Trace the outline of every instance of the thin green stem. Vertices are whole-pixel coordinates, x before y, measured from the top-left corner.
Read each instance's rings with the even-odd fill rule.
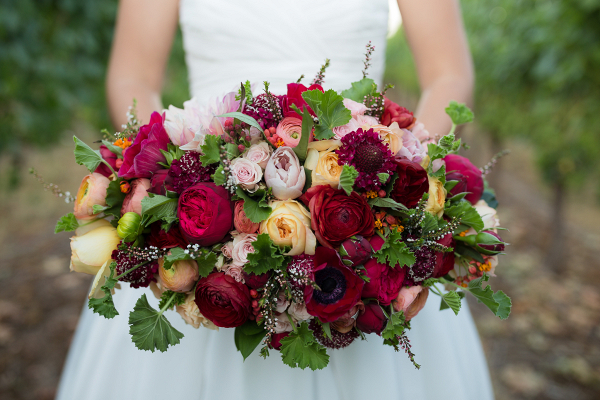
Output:
[[[109,163],[103,159],[102,158],[102,163],[104,163],[110,170],[115,177],[116,178],[117,178],[117,174]]]
[[[164,311],[168,309],[174,298],[177,294],[177,292],[173,292],[173,293],[165,305],[160,309],[159,314],[160,315],[161,315],[165,312]]]
[[[454,123],[452,123],[452,126],[450,131],[449,134],[450,136],[450,134],[454,134],[457,127],[458,126]]]

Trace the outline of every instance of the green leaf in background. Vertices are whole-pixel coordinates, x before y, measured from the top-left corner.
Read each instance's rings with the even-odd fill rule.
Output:
[[[223,186],[226,182],[226,177],[223,165],[219,165],[219,166],[215,171],[215,172],[211,177],[211,178],[215,184],[219,186]]]
[[[302,116],[302,124],[301,137],[300,141],[297,146],[293,148],[294,152],[302,163],[304,162],[307,156],[307,147],[314,123],[312,117],[306,108],[302,111],[299,110],[297,106],[292,104],[292,108],[300,115]]]
[[[231,113],[227,113],[220,115],[216,116],[219,117],[232,117],[246,123],[251,126],[255,127],[256,128],[261,132],[263,132],[263,130],[259,123],[252,117],[247,115],[240,112],[229,112]]]
[[[111,142],[107,140],[102,140],[102,144],[103,144],[114,154],[122,158],[122,154],[123,150],[121,147],[115,145]]]
[[[174,262],[184,260],[191,260],[193,259],[190,254],[185,252],[185,250],[179,247],[176,247],[169,249],[169,254],[165,255],[163,259],[163,269],[171,269]]]
[[[386,184],[390,176],[390,174],[386,173],[380,173],[378,174],[377,174],[379,179],[381,183],[382,184]]]
[[[102,298],[90,298],[88,302],[88,308],[94,312],[108,319],[112,319],[119,314],[115,308],[111,291],[113,290],[118,280],[114,277],[116,266],[116,262],[113,261],[110,265],[110,275],[106,279],[104,283],[101,287],[101,291],[105,293]]]
[[[184,304],[186,297],[186,293],[175,292],[170,290],[165,290],[161,295],[158,306],[160,310],[169,303],[169,310],[176,306]]]
[[[450,291],[443,294],[442,297],[442,303],[440,307],[440,311],[446,308],[450,308],[457,316],[459,312],[461,307],[461,299],[459,295],[456,291]]]
[[[374,92],[378,88],[373,79],[368,78],[364,78],[359,81],[351,83],[351,88],[344,90],[341,94],[343,98],[347,98],[355,101],[362,104],[365,96],[369,95]]]
[[[221,161],[220,156],[220,145],[221,139],[214,135],[205,135],[205,143],[201,147],[202,154],[200,157],[201,162],[204,167]]]
[[[329,356],[326,351],[325,347],[316,342],[313,333],[309,328],[307,322],[302,322],[296,331],[291,332],[287,337],[281,339],[281,354],[284,364],[294,368],[297,367],[304,369],[308,367],[313,371],[325,368],[329,361]]]
[[[75,148],[74,152],[76,163],[80,165],[84,165],[92,174],[94,172],[102,161],[102,157],[98,150],[94,150],[89,146],[75,136],[72,137],[75,143]]]
[[[317,89],[313,90],[302,92],[302,97],[318,116],[319,123],[315,128],[315,138],[319,140],[328,139],[334,136],[332,129],[335,127],[347,124],[351,118],[351,112],[343,104],[343,97],[337,94],[334,90],[330,89],[324,93]]]
[[[229,143],[227,144],[226,145],[226,149],[227,157],[230,161],[231,160],[239,156],[240,153],[239,150],[238,146],[234,143]]]
[[[470,226],[478,232],[485,227],[481,217],[475,208],[471,204],[471,203],[465,200],[461,200],[461,201],[454,205],[445,209],[443,213],[451,218],[460,218],[460,222],[465,225]]]
[[[68,232],[76,230],[80,226],[76,218],[73,213],[69,213],[58,220],[54,231],[55,233],[64,232],[62,231]]]
[[[162,352],[166,351],[168,347],[178,344],[184,335],[172,327],[168,320],[163,315],[164,309],[157,311],[150,306],[144,293],[137,301],[133,311],[129,315],[130,334],[133,342],[138,349],[143,350],[148,350],[152,352],[158,350]],[[165,310],[168,305],[164,304]]]
[[[457,102],[453,100],[445,110],[452,120],[453,124],[458,125],[468,123],[473,121],[474,117],[473,113],[465,104]]]
[[[145,226],[148,226],[153,223],[161,220],[167,223],[171,223],[177,220],[176,214],[177,210],[178,199],[168,197],[149,193],[149,197],[144,197],[141,202],[142,208],[142,215],[151,217],[145,222]]]
[[[249,253],[247,257],[248,262],[243,269],[248,273],[252,273],[259,275],[274,269],[279,269],[285,260],[285,258],[281,253],[279,247],[273,243],[268,234],[264,233],[258,235],[256,240],[252,244],[255,250],[254,253]]]
[[[121,216],[121,211],[123,202],[127,194],[121,192],[120,184],[124,179],[118,178],[118,179],[110,182],[107,189],[106,200],[107,208],[103,211],[105,215],[109,215],[115,217],[116,222]]]
[[[410,266],[415,263],[416,259],[413,253],[402,240],[402,236],[400,232],[392,230],[379,250],[373,253],[374,256],[380,263],[389,265],[393,268],[397,266],[401,267],[406,266]]]
[[[388,208],[392,209],[396,211],[403,212],[407,213],[409,210],[402,204],[397,202],[390,198],[383,198],[377,197],[368,200],[368,204],[372,207]]]
[[[242,189],[238,187],[236,191],[237,196],[244,200],[244,211],[246,215],[251,221],[255,223],[259,223],[268,218],[272,212],[271,208],[266,200],[266,196],[267,192],[264,190],[257,190],[253,195],[261,196],[258,201],[251,197]]]
[[[266,333],[265,329],[261,326],[257,325],[255,321],[248,320],[242,325],[235,328],[234,337],[234,341],[237,349],[242,354],[244,361],[253,352],[263,339],[265,337]]]
[[[213,251],[200,255],[196,260],[200,277],[207,277],[214,269],[217,262],[217,256]]]
[[[349,197],[352,192],[355,181],[359,174],[355,167],[350,165],[343,165],[342,170],[340,177],[339,183],[339,187],[343,189]]]

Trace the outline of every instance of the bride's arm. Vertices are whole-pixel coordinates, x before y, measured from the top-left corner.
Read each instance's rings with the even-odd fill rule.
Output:
[[[162,110],[161,99],[160,95],[162,87],[165,66],[168,59],[174,35],[178,21],[178,0],[120,0],[111,54],[107,74],[106,87],[109,110],[112,121],[117,130],[126,122],[126,113],[134,98],[137,100],[137,106],[138,116],[140,120],[148,122],[151,112]]]
[[[473,65],[465,34],[458,0],[397,0],[408,42],[414,57],[422,93],[416,112],[417,119],[422,122],[431,134],[446,134],[451,126],[451,121],[444,111],[450,100],[467,103],[471,102],[474,79]]]

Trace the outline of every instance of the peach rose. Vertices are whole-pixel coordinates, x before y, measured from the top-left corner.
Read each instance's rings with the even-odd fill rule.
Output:
[[[70,245],[72,252],[70,270],[95,275],[105,262],[111,259],[112,252],[116,249],[121,240],[117,233],[117,229],[104,220],[107,224],[100,224],[94,229],[86,232],[80,236],[72,236]]]
[[[236,158],[230,163],[231,172],[236,184],[240,185],[241,187],[250,192],[254,192],[258,189],[258,185],[263,176],[262,169],[260,165],[245,158]]]
[[[255,233],[258,231],[260,224],[258,223],[254,223],[248,219],[245,213],[243,207],[244,203],[243,199],[236,202],[234,209],[234,225],[236,230],[243,233]]]
[[[374,131],[378,133],[383,142],[387,144],[389,149],[392,153],[392,155],[396,155],[403,147],[403,139],[402,141],[403,131],[399,127],[397,122],[394,122],[388,127],[384,125],[378,124],[371,127]]]
[[[335,152],[340,146],[341,142],[338,140],[325,140],[321,141],[313,142],[308,145],[308,151],[304,166],[311,171],[312,182],[310,186],[329,185],[333,188],[337,189],[339,185],[339,181],[342,170],[342,166],[338,165],[338,156]],[[320,151],[317,149],[325,149]]]
[[[186,292],[192,289],[199,277],[198,266],[196,262],[192,260],[182,260],[174,262],[170,269],[166,269],[163,267],[165,259],[161,258],[158,260],[159,268],[159,276],[163,286],[167,289],[176,292]]]
[[[259,142],[261,143],[251,145],[251,147],[244,153],[243,158],[244,158],[257,164],[263,169],[267,167],[266,166],[271,154],[271,148],[267,142]]]
[[[277,245],[283,247],[288,246],[292,249],[285,255],[298,255],[304,253],[311,255],[315,254],[316,238],[310,227],[311,225],[310,212],[296,201],[292,200],[286,201],[273,201],[269,204],[272,209],[271,215],[265,220],[261,222],[260,233],[267,233],[273,242]]]
[[[425,210],[438,217],[441,218],[443,214],[444,210],[445,201],[447,192],[442,183],[436,178],[428,176],[429,184],[429,198]]]
[[[300,197],[306,180],[305,171],[297,156],[291,147],[283,146],[277,149],[272,155],[265,170],[265,181],[268,187],[272,188],[272,192],[275,197],[280,200],[288,200]]]
[[[425,288],[422,286],[413,286],[409,288],[403,286],[396,299],[391,302],[396,312],[403,311],[406,319],[408,321],[417,315],[425,305],[429,292],[429,288]]]
[[[186,323],[192,326],[197,329],[202,325],[207,328],[214,330],[218,330],[217,326],[201,314],[195,302],[195,294],[192,290],[187,296],[185,300],[185,303],[176,307],[176,311],[180,314]]]
[[[254,253],[255,250],[252,244],[257,238],[257,234],[238,233],[240,234],[235,235],[233,241],[232,256],[233,264],[238,266],[243,267],[248,261],[247,257],[249,253]]]
[[[298,118],[292,117],[285,117],[278,125],[276,129],[276,133],[283,141],[285,146],[293,148],[297,146],[301,138],[302,130],[302,120]]]
[[[92,173],[83,178],[76,197],[74,209],[74,214],[77,219],[85,220],[94,219],[93,205],[106,206],[106,194],[110,181],[108,178],[98,173]]]
[[[140,215],[142,214],[142,207],[141,202],[144,197],[148,197],[148,191],[151,187],[151,180],[144,178],[140,178],[142,179],[137,179],[131,182],[131,186],[130,191],[124,199],[121,211],[121,216],[128,212],[134,212]]]

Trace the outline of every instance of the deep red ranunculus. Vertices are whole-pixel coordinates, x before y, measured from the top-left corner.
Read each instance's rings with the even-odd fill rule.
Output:
[[[232,230],[233,222],[233,208],[234,204],[230,199],[230,195],[228,191],[221,186],[218,186],[211,182],[201,182],[185,190],[179,198],[177,215],[179,219],[179,223],[183,237],[191,243],[196,243],[202,246],[209,246],[220,241]]]
[[[304,291],[304,297],[308,313],[318,317],[321,321],[325,323],[334,321],[341,317],[357,303],[360,299],[364,281],[350,268],[344,265],[341,260],[338,253],[332,249],[324,247],[318,247],[315,252],[314,261],[314,267],[310,277],[322,290],[316,290],[311,285],[307,285]]]
[[[101,145],[99,149],[100,153],[102,157],[113,169],[118,174],[119,170],[120,169],[116,167],[117,163],[118,156],[107,148],[105,145]],[[104,163],[100,163],[95,172],[103,175],[108,178],[112,173],[108,167]]]
[[[323,92],[324,91],[321,85],[314,84],[306,88],[306,86],[300,83],[291,83],[287,85],[287,95],[283,99],[282,106],[284,117],[290,117],[301,118],[291,107],[292,104],[296,105],[301,111],[305,106],[314,117],[315,115],[314,111],[308,106],[306,102],[302,97],[302,93],[308,90],[313,90],[317,89]]]
[[[171,141],[164,127],[164,117],[157,112],[153,112],[149,124],[142,126],[134,140],[133,144],[126,149],[123,155],[123,163],[119,171],[119,176],[126,179],[139,178],[151,178],[154,172],[163,168],[157,162],[167,162],[160,150],[168,151],[167,146]]]
[[[271,275],[271,273],[269,272],[258,275],[252,273],[248,273],[244,271],[243,274],[246,285],[252,289],[256,290],[265,286]]]
[[[220,327],[231,328],[239,326],[246,322],[251,312],[251,300],[249,289],[243,284],[238,282],[233,278],[223,272],[215,272],[199,280],[196,287],[195,301],[201,313],[216,325]]]
[[[319,185],[308,189],[301,199],[309,208],[311,213],[311,227],[315,232],[315,236],[322,245],[331,248],[338,247],[344,241],[354,235],[371,236],[374,230],[374,218],[369,205],[358,193],[352,192],[350,196],[346,195],[345,191],[332,188],[328,185]]]
[[[463,192],[470,192],[465,197],[466,200],[473,204],[477,203],[483,194],[484,188],[484,183],[481,171],[466,158],[462,156],[454,154],[448,154],[444,159],[446,166],[446,181],[453,180],[460,182],[450,191],[451,196]]]
[[[402,265],[397,265],[393,268],[386,264],[379,263],[376,258],[372,258],[364,264],[366,270],[365,275],[369,278],[369,282],[365,283],[361,298],[374,298],[378,300],[381,305],[389,305],[397,296],[402,286],[405,275],[405,269]],[[374,235],[370,240],[373,250],[377,251],[381,248],[385,241],[379,235]]]
[[[375,333],[379,335],[385,327],[387,320],[382,310],[380,305],[374,302],[372,302],[365,305],[364,312],[360,313],[356,321],[356,327],[366,334]]]
[[[359,234],[354,237],[346,240],[340,245],[340,253],[343,260],[347,260],[346,264],[352,263],[348,265],[356,266],[364,264],[371,256],[373,250],[371,245],[367,239]]]
[[[427,172],[420,164],[403,158],[396,161],[396,172],[398,176],[394,183],[394,186],[390,194],[391,198],[409,208],[414,208],[421,199],[424,193],[428,193],[429,189],[429,184]]]
[[[414,123],[415,119],[412,112],[411,112],[405,108],[400,106],[386,97],[385,96],[384,105],[384,110],[383,114],[381,118],[381,124],[386,126],[390,126],[393,122],[397,122],[400,128],[410,129]]]
[[[454,263],[455,259],[454,251],[448,252],[435,252],[436,261],[432,277],[437,278],[442,277],[449,273],[454,267]],[[453,238],[452,233],[449,233],[436,242],[444,246],[454,248],[455,246],[455,241]]]
[[[184,238],[181,233],[179,226],[175,225],[171,226],[168,232],[164,231],[161,227],[162,222],[158,221],[150,225],[151,231],[146,240],[146,245],[153,246],[159,249],[167,249],[177,247],[185,249],[189,243]]]

